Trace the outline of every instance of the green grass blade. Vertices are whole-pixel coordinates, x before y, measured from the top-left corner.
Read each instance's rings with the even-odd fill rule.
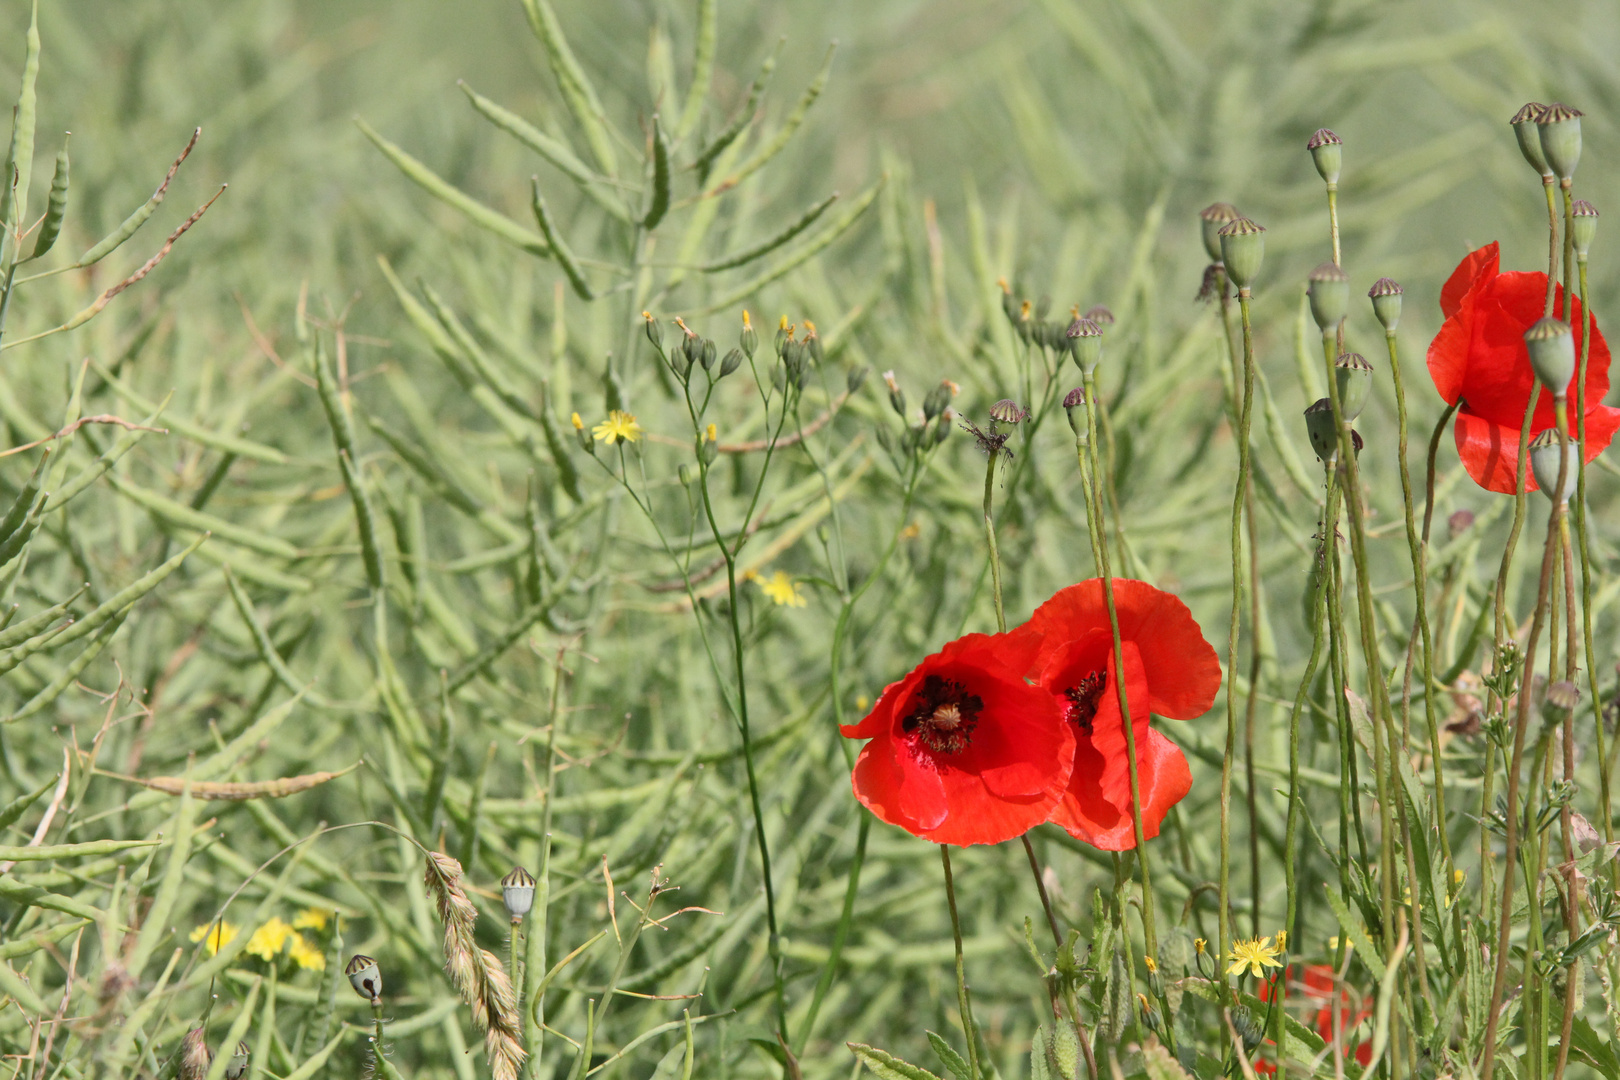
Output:
[[[702,114],[702,107],[711,87],[718,34],[718,0],[700,0],[697,21],[697,34],[694,54],[693,75],[676,129],[676,138],[683,140],[694,130]]]
[[[839,193],[835,192],[807,210],[797,219],[775,235],[751,247],[700,267],[701,272],[710,273],[738,267],[761,257],[786,244],[808,228],[839,198]]]
[[[582,270],[555,226],[547,208],[536,176],[532,181],[532,206],[534,214],[554,256],[568,278],[576,294],[588,302],[595,298],[595,294],[584,277]]]
[[[830,73],[837,47],[836,43],[829,46],[822,66],[791,113],[786,117],[779,129],[732,173],[709,191],[711,196],[732,188],[770,162],[785,147],[802,124],[811,108],[824,90]]]

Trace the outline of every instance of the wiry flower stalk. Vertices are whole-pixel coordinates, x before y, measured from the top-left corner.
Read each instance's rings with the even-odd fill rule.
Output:
[[[499,958],[477,945],[474,932],[478,912],[462,888],[462,866],[456,859],[441,853],[430,851],[423,881],[434,900],[444,928],[445,967],[452,984],[472,1010],[474,1026],[485,1033],[486,1052],[494,1080],[516,1080],[526,1056],[521,1037],[521,1026],[515,991]]]

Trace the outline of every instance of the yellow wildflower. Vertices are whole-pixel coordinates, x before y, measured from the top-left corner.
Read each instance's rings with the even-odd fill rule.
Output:
[[[1340,937],[1335,935],[1328,938],[1328,946],[1330,950],[1337,950],[1340,944]],[[1347,951],[1353,949],[1353,941],[1349,939],[1345,939],[1344,944]]]
[[[290,939],[288,954],[300,968],[308,970],[324,970],[325,964],[325,958],[323,953],[312,945],[300,934],[294,933]]]
[[[706,433],[706,440],[710,442],[717,442],[717,424],[711,423],[707,426]]]
[[[752,329],[750,313],[747,309],[744,309],[742,316],[744,330]]]
[[[299,936],[291,926],[277,916],[255,930],[248,943],[245,951],[266,960],[273,960],[282,950],[290,938]]]
[[[592,432],[595,439],[611,444],[617,441],[635,442],[640,440],[642,430],[633,414],[620,410],[612,410],[607,420],[593,427]]]
[[[1279,952],[1286,950],[1287,944],[1287,939],[1288,935],[1286,930],[1281,930],[1276,936],[1276,947]]]
[[[793,581],[784,571],[777,570],[770,580],[761,582],[761,587],[767,596],[778,606],[805,607],[807,602],[802,593],[802,588],[799,583]]]
[[[1194,943],[1195,950],[1197,954],[1202,955],[1206,952],[1207,946],[1207,939],[1199,938],[1195,938]]]
[[[319,908],[307,908],[298,914],[292,921],[291,926],[296,929],[312,929],[318,931],[324,931],[329,923],[331,913],[327,910]]]
[[[914,539],[920,535],[920,526],[917,522],[913,521],[904,526],[899,535],[901,539],[909,540]]]
[[[215,955],[222,948],[230,943],[238,933],[239,928],[227,922],[205,924],[198,927],[190,934],[190,940],[195,943],[203,941],[207,937],[206,946],[210,956]]]
[[[1234,941],[1227,958],[1231,963],[1228,970],[1229,976],[1240,976],[1246,971],[1258,978],[1264,978],[1266,967],[1282,967],[1276,958],[1282,951],[1282,947],[1273,944],[1270,936]]]
[[[584,427],[583,421],[577,411],[571,414],[571,423],[576,431],[582,431]]]
[[[1158,969],[1155,959],[1151,956],[1144,955],[1144,965],[1149,973],[1156,973]]]

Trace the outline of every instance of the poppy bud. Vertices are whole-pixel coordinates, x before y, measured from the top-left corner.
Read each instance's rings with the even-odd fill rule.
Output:
[[[1342,140],[1331,129],[1323,128],[1317,130],[1308,141],[1307,147],[1312,155],[1315,166],[1319,174],[1328,185],[1336,185],[1339,177],[1342,164]]]
[[[849,394],[854,395],[863,385],[871,371],[866,365],[860,365],[851,369],[846,376],[846,388]]]
[[[642,311],[642,316],[644,320],[644,330],[649,341],[657,350],[662,351],[663,332],[661,324],[646,311]]]
[[[1341,413],[1346,421],[1354,421],[1360,414],[1366,403],[1371,386],[1373,369],[1370,364],[1360,353],[1342,353],[1336,358],[1334,375],[1338,385]]]
[[[1102,330],[1095,321],[1082,317],[1073,321],[1066,330],[1066,337],[1072,344],[1075,362],[1085,376],[1089,377],[1094,373],[1102,355]]]
[[[1200,214],[1203,241],[1209,258],[1216,263],[1222,262],[1222,252],[1219,231],[1225,225],[1241,216],[1232,204],[1218,201],[1204,209]]]
[[[1238,217],[1220,228],[1221,260],[1224,264],[1229,277],[1240,289],[1249,287],[1258,274],[1264,255],[1264,237],[1265,229],[1247,218]]]
[[[1077,411],[1085,407],[1085,396],[1083,388],[1076,387],[1067,393],[1062,404],[1065,409],[1068,422],[1077,439],[1084,440],[1086,436],[1086,427],[1085,418]]]
[[[1577,257],[1583,261],[1587,260],[1590,245],[1595,236],[1599,214],[1593,205],[1585,200],[1575,200],[1572,206],[1572,223],[1571,234]]]
[[[535,897],[536,881],[522,866],[516,866],[502,881],[502,895],[503,903],[514,922],[520,921],[532,908]]]
[[[1539,137],[1545,159],[1554,174],[1563,182],[1570,182],[1579,162],[1582,146],[1580,118],[1583,114],[1578,110],[1561,103],[1555,103],[1546,107],[1538,119]]]
[[[927,394],[922,405],[925,419],[932,420],[939,416],[950,400],[950,391],[948,383],[943,382]]]
[[[225,1080],[240,1080],[246,1073],[250,1055],[250,1049],[245,1041],[239,1041],[234,1054],[228,1059],[224,1072]]]
[[[722,360],[717,378],[724,378],[736,371],[744,359],[743,352],[736,348],[732,348]]]
[[[382,988],[382,981],[378,964],[373,958],[360,954],[354,954],[346,965],[345,972],[355,992],[375,1004],[379,1002]]]
[[[1348,278],[1339,266],[1332,262],[1324,262],[1316,267],[1309,275],[1307,292],[1313,317],[1321,330],[1325,332],[1339,323],[1347,315],[1349,286]]]
[[[1401,314],[1403,290],[1398,283],[1386,276],[1374,283],[1368,294],[1376,316],[1389,335],[1395,332]]]
[[[1541,491],[1550,499],[1555,499],[1554,492],[1558,487],[1558,479],[1560,459],[1560,443],[1557,429],[1549,428],[1540,433],[1528,446],[1532,472]],[[1555,500],[1566,505],[1575,488],[1579,465],[1579,444],[1573,437],[1568,440],[1568,461],[1564,487],[1559,491],[1560,497]]]
[[[992,421],[1007,424],[1018,424],[1029,417],[1029,412],[1010,399],[1000,399],[992,405],[989,411]]]
[[[758,336],[752,324],[749,312],[745,309],[743,313],[743,328],[740,335],[739,342],[740,347],[747,357],[752,358],[757,348],[758,342]]]
[[[1522,155],[1537,173],[1545,178],[1551,178],[1553,174],[1543,153],[1538,121],[1547,107],[1540,103],[1530,102],[1523,106],[1510,120]]]
[[[1095,323],[1100,327],[1106,327],[1114,325],[1116,321],[1114,314],[1106,305],[1099,304],[1092,307],[1083,316]]]
[[[1335,429],[1330,398],[1320,398],[1306,409],[1304,413],[1309,439],[1318,458],[1325,463],[1331,459],[1337,450],[1337,435]]]
[[[1537,321],[1525,332],[1524,337],[1531,365],[1539,381],[1558,399],[1566,398],[1568,386],[1575,372],[1576,360],[1573,336],[1568,325],[1556,318],[1548,317]]]

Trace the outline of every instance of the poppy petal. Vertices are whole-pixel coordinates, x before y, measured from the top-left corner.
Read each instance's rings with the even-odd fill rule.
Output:
[[[1102,795],[1100,779],[1104,759],[1088,738],[1082,737],[1077,745],[1074,770],[1064,796],[1050,819],[1075,837],[1102,850],[1119,851],[1134,848],[1134,827],[1130,811],[1116,806]],[[1143,835],[1150,840],[1158,835],[1165,814],[1191,790],[1191,774],[1185,756],[1176,744],[1150,727],[1138,746],[1139,786],[1143,802]]]
[[[1498,273],[1499,257],[1499,243],[1493,242],[1470,253],[1462,261],[1442,288],[1440,303],[1443,314],[1448,318],[1456,314],[1465,295],[1482,276],[1494,276]]]
[[[857,799],[882,820],[899,826],[915,833],[936,827],[945,818],[946,810],[942,795],[926,806],[919,796],[918,783],[910,779],[889,738],[878,738],[863,747],[852,772],[852,783]],[[909,783],[911,790],[903,797]]]
[[[1117,690],[1118,673],[1111,652],[1107,659],[1107,682],[1097,701],[1096,713],[1092,721],[1092,741],[1105,760],[1100,783],[1103,796],[1123,810],[1130,807],[1130,780],[1126,738]],[[1145,741],[1150,717],[1147,705],[1147,682],[1140,653],[1134,641],[1126,641],[1122,648],[1125,664],[1125,683],[1131,711],[1134,742],[1139,749]]]
[[[1477,415],[1466,403],[1457,413],[1454,425],[1454,438],[1457,451],[1467,472],[1477,484],[1493,492],[1512,494],[1516,491],[1517,471],[1515,467],[1520,432],[1517,426],[1510,428]],[[1527,490],[1537,489],[1533,473],[1526,478]]]

